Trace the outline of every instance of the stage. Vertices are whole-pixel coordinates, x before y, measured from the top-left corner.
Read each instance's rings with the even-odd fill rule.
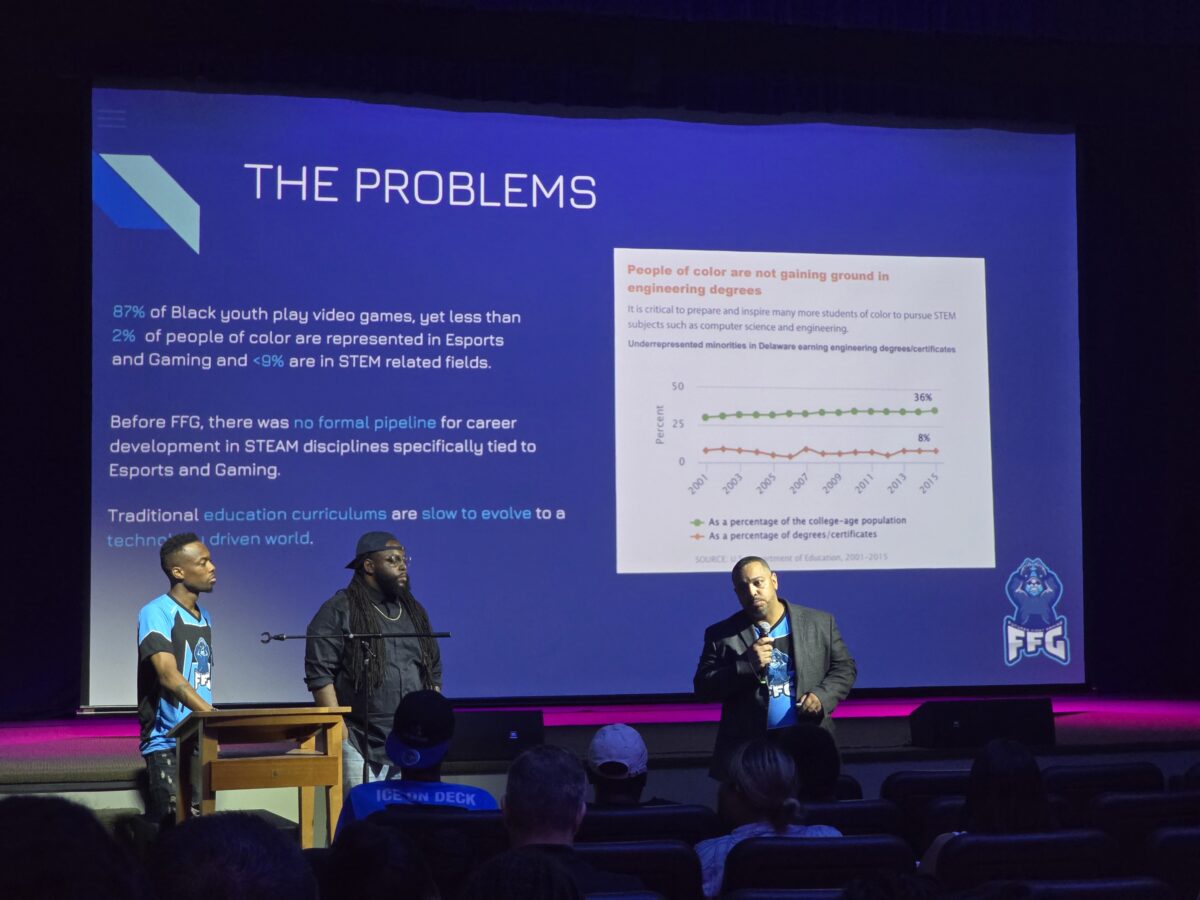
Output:
[[[0,793],[115,791],[133,790],[143,767],[138,751],[138,727],[136,715],[91,713],[64,720],[0,724]],[[1051,696],[1056,735],[1056,745],[1038,750],[1040,757],[1119,756],[1141,755],[1169,761],[1163,771],[1170,776],[1178,763],[1179,770],[1200,759],[1200,700],[1097,696],[1089,694]],[[651,775],[677,770],[703,771],[707,766],[719,711],[719,705],[681,702],[673,704],[543,705],[546,740],[583,754],[596,727],[613,722],[626,722],[641,730],[650,752]],[[971,754],[961,749],[913,747],[907,716],[926,700],[965,698],[894,697],[849,699],[835,713],[846,770],[862,780],[866,797],[877,779],[867,773],[907,767],[962,767]],[[504,761],[487,763],[447,762],[446,773],[455,777],[503,774]]]

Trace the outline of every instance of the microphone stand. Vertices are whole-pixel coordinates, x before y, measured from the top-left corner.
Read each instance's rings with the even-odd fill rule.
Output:
[[[421,632],[399,633],[367,633],[345,632],[338,635],[274,634],[263,631],[260,636],[260,642],[265,645],[273,641],[302,640],[352,640],[364,638],[381,638],[386,639],[409,638],[451,638],[452,634],[448,632]]]
[[[364,746],[362,756],[362,784],[367,784],[371,782],[370,745],[370,717],[372,693],[369,674],[364,679],[364,697],[365,701],[362,716]],[[364,654],[365,666],[365,672],[369,673],[371,668],[379,662],[378,657],[372,652],[370,638],[359,636],[359,640]]]

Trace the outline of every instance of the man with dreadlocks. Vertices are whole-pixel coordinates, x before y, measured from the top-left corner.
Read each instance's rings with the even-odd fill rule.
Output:
[[[364,780],[364,755],[368,761],[371,781],[395,775],[385,747],[395,711],[404,694],[423,689],[440,690],[442,677],[440,651],[432,637],[381,637],[347,640],[346,634],[427,634],[432,631],[427,613],[409,590],[408,561],[404,547],[391,533],[369,531],[358,540],[354,559],[346,567],[355,570],[350,583],[322,605],[307,628],[305,681],[318,706],[352,706],[353,712],[347,719],[347,740],[343,747],[343,781],[345,791]]]

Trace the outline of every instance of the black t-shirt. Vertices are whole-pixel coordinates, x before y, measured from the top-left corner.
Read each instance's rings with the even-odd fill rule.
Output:
[[[354,713],[346,719],[351,741],[360,752],[364,751],[362,738],[364,717],[370,709],[369,760],[377,764],[389,763],[384,747],[397,705],[406,693],[441,683],[440,653],[435,648],[428,682],[423,681],[419,638],[392,638],[384,640],[385,666],[383,684],[372,692],[364,685],[361,691],[355,691],[353,672],[350,667],[351,643],[342,637],[350,631],[350,596],[343,590],[324,603],[308,625],[308,637],[321,636],[318,640],[306,641],[305,680],[310,691],[333,683],[340,705],[351,706]],[[416,628],[400,603],[368,588],[375,620],[374,630],[384,635],[412,633]]]

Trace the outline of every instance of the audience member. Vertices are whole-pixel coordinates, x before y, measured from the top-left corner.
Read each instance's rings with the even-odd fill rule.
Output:
[[[341,830],[331,848],[321,885],[321,900],[439,900],[440,895],[429,868],[415,843],[395,828],[386,827],[370,820],[354,821]]]
[[[840,755],[834,738],[829,731],[813,724],[804,723],[781,729],[769,731],[768,735],[791,756],[795,765],[798,786],[797,797],[801,802],[836,802],[836,788],[841,769]]]
[[[461,896],[461,900],[582,900],[583,895],[570,872],[558,861],[545,853],[529,849],[509,850],[493,858],[479,867],[469,880]]]
[[[294,838],[280,831],[257,816],[244,812],[226,812],[192,818],[160,833],[148,861],[151,881],[159,896],[173,900],[313,900],[318,897],[316,879]]]
[[[0,893],[7,898],[38,898],[42,900],[73,900],[84,897],[94,900],[138,900],[149,895],[148,887],[140,867],[108,833],[93,813],[85,807],[58,797],[27,795],[16,795],[0,800]]]
[[[552,857],[571,874],[579,890],[584,894],[644,890],[640,880],[632,876],[606,872],[592,866],[573,850],[574,839],[585,813],[586,776],[582,763],[570,751],[551,745],[539,745],[524,751],[510,766],[502,810],[513,849],[525,849]]]
[[[670,804],[670,801],[655,797],[647,800],[641,800],[647,781],[648,751],[641,736],[634,728],[617,722],[603,727],[596,732],[589,746],[587,760],[587,775],[594,792],[593,807],[601,808],[616,807],[632,807]]]
[[[792,822],[801,805],[796,798],[795,766],[790,756],[770,741],[761,737],[739,746],[730,758],[727,777],[720,790],[719,805],[722,816],[732,827],[731,834],[699,842],[695,847],[701,862],[705,897],[717,897],[721,892],[726,856],[737,843],[751,837],[779,835],[793,837],[841,837],[837,829],[823,825],[801,826]]]
[[[994,739],[981,748],[974,761],[970,773],[963,818],[965,832],[992,834],[1036,833],[1055,829],[1057,824],[1052,813],[1037,761],[1031,751],[1018,741],[1007,739]],[[962,831],[940,834],[926,851],[921,862],[921,872],[936,876],[937,859],[943,846]]]
[[[385,745],[386,753],[400,772],[400,778],[359,784],[347,794],[335,835],[350,824],[390,805],[416,805],[463,808],[469,810],[494,810],[498,808],[496,800],[486,791],[477,787],[440,781],[441,764],[453,735],[455,721],[451,703],[440,693],[431,689],[409,692],[401,700],[394,713],[393,726]]]

